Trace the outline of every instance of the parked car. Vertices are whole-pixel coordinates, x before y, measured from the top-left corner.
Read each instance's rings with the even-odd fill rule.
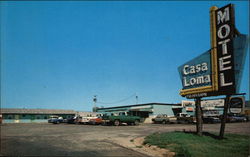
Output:
[[[89,121],[95,117],[81,117],[81,119],[79,123],[82,124],[89,124]]]
[[[0,114],[0,124],[2,124],[2,114]]]
[[[60,116],[52,115],[54,116],[50,116],[49,120],[48,118],[48,123],[52,123],[52,122],[54,119],[58,119],[59,117]]]
[[[69,118],[68,117],[67,122],[69,124],[75,124],[76,122],[76,116],[73,117]]]
[[[87,116],[89,117],[81,117],[81,120],[78,122],[81,124],[90,124],[90,122],[92,119],[96,119],[98,117],[93,117]]]
[[[221,119],[219,117],[221,116],[219,112],[219,110],[215,109],[203,109],[202,112],[203,112],[202,114],[202,118],[204,123],[220,123],[221,121]]]
[[[204,123],[220,123],[221,122],[220,118],[216,117],[204,117],[202,118]]]
[[[79,124],[90,124],[90,120],[93,119],[98,118],[96,116],[92,117],[94,116],[78,116],[76,119],[76,123]]]
[[[129,125],[139,125],[140,119],[140,117],[131,115],[130,114],[129,112],[121,112],[117,114],[110,113],[112,114],[104,114],[102,118],[103,120],[102,119],[102,124],[107,125],[113,125],[118,126],[123,123],[125,123]]]
[[[196,118],[195,117],[190,115],[186,113],[179,113],[175,116],[177,117],[177,122],[180,123],[196,123]]]
[[[152,119],[153,123],[160,123],[164,124],[169,123],[176,123],[177,122],[177,118],[173,116],[169,116],[166,114],[160,114],[158,115],[154,118]]]
[[[101,117],[96,117],[98,118],[94,118],[89,120],[89,124],[95,125],[102,124],[102,120],[103,121]]]
[[[217,117],[221,116],[218,110],[216,109],[204,109],[202,110],[203,114],[202,112],[203,117]]]
[[[56,116],[51,116],[48,121],[49,123],[58,124],[63,122],[64,121],[62,117]]]
[[[82,118],[81,116],[76,116],[75,122],[76,124],[80,124],[80,122]]]
[[[247,121],[247,117],[244,115],[230,114],[227,116],[227,122],[246,122]]]

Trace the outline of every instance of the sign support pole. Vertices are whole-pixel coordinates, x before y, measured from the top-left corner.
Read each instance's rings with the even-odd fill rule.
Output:
[[[196,125],[196,131],[197,135],[202,136],[202,120],[201,105],[201,98],[199,97],[195,99],[196,113],[196,122],[197,120]]]
[[[222,139],[224,138],[225,126],[227,117],[228,109],[229,105],[230,95],[226,95],[226,97],[224,107],[223,115],[221,123],[220,131],[220,135],[219,138]]]

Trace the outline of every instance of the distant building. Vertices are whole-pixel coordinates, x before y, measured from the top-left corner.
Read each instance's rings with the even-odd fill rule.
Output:
[[[140,116],[143,119],[145,123],[150,123],[152,118],[159,114],[166,114],[169,116],[173,116],[180,112],[182,112],[182,108],[181,104],[176,104],[158,103],[147,103],[145,104],[139,104],[133,105],[119,106],[103,108],[97,108],[97,112],[104,113],[110,112],[112,113],[125,112],[123,111],[128,112],[132,115],[136,116]]]
[[[28,109],[10,108],[1,108],[0,112],[2,115],[3,123],[19,123],[40,122],[47,122],[50,116],[55,115],[59,116],[65,118],[63,119],[69,118],[76,115],[77,112],[72,110],[67,110],[49,109]]]

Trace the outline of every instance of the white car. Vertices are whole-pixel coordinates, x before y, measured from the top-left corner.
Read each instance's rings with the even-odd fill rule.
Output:
[[[89,124],[89,123],[91,119],[95,119],[99,117],[78,117],[77,119],[77,123],[82,124]]]

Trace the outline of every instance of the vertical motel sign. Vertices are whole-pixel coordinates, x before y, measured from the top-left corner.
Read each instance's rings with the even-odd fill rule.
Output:
[[[210,19],[211,41],[211,50],[208,51],[188,62],[178,68],[182,81],[183,88],[180,92],[180,95],[185,96],[188,98],[193,98],[210,96],[225,95],[230,95],[236,93],[236,89],[234,69],[234,55],[233,40],[235,31],[234,10],[234,5],[230,4],[218,9],[218,8],[214,6],[210,8]]]
[[[233,5],[231,4],[230,4],[226,6],[219,9],[215,10],[215,19],[216,27],[215,31],[216,35],[216,45],[212,45],[212,46],[217,48],[217,52],[215,52],[215,55],[217,55],[217,60],[218,68],[217,66],[218,73],[217,77],[218,81],[218,94],[234,94],[236,91],[235,84],[234,63],[233,41],[234,34],[235,30],[234,9]]]

